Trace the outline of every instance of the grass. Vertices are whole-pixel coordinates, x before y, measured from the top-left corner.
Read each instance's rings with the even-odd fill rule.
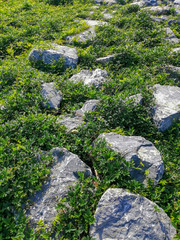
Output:
[[[180,217],[179,202],[179,185],[180,133],[180,121],[174,124],[172,128],[164,133],[158,133],[150,117],[150,111],[148,107],[152,98],[150,87],[157,83],[165,85],[179,85],[174,80],[169,78],[163,69],[168,64],[180,66],[180,53],[171,53],[171,49],[180,45],[172,45],[164,41],[165,33],[163,29],[168,21],[158,23],[152,21],[149,14],[140,10],[137,6],[132,7],[128,4],[108,7],[103,5],[96,9],[92,9],[93,1],[72,1],[74,2],[42,0],[30,0],[26,1],[14,0],[4,1],[0,0],[0,104],[6,108],[0,111],[0,160],[1,164],[0,187],[0,239],[49,239],[53,237],[60,239],[89,239],[89,226],[94,221],[93,216],[98,200],[108,187],[121,187],[142,195],[157,203],[168,215],[177,231],[177,240],[179,236]],[[47,177],[53,160],[48,156],[42,157],[41,162],[37,161],[37,154],[55,147],[64,147],[76,154],[87,164],[91,167],[93,172],[97,171],[99,179],[95,177],[86,179],[81,176],[79,182],[75,188],[71,190],[68,196],[59,203],[60,210],[51,230],[47,230],[43,223],[39,222],[37,233],[27,226],[28,220],[25,216],[25,208],[30,196],[40,188]],[[165,172],[159,184],[153,188],[151,184],[145,189],[141,184],[130,178],[128,170],[130,166],[118,155],[108,150],[102,143],[94,149],[91,144],[101,133],[112,131],[127,135],[140,135],[153,142],[162,155],[165,167]],[[84,31],[88,27],[84,21],[90,11],[94,11],[90,18],[96,20],[103,20],[102,11],[106,8],[114,16],[106,26],[97,27],[97,33],[94,40],[83,43],[73,42],[72,46],[77,47],[79,58],[79,63],[76,70],[57,68],[40,69],[33,67],[28,60],[28,55],[33,47],[45,47],[50,43],[66,44],[65,38],[69,35]],[[67,133],[64,127],[60,126],[56,120],[60,115],[72,113],[81,107],[85,101],[91,99],[100,99],[100,104],[95,113],[88,113],[85,117],[87,124],[80,127],[73,133]],[[104,84],[101,90],[95,88],[72,83],[68,81],[71,76],[83,69],[93,70],[97,68],[107,69],[111,80]],[[63,94],[63,100],[58,113],[54,114],[42,108],[42,97],[40,93],[41,83],[54,81]],[[145,100],[144,106],[134,106],[132,102],[124,103],[124,99],[136,93],[142,93]],[[115,53],[119,53],[112,63],[103,65],[96,63],[96,58]],[[175,22],[171,28],[179,38],[179,28]],[[177,19],[178,17],[172,12],[168,19]],[[71,205],[71,209],[67,209],[67,203]]]

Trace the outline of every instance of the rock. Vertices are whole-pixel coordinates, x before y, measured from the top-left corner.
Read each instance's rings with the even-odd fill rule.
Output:
[[[138,5],[140,8],[145,6],[145,2],[143,1],[136,1],[130,4],[131,5]]]
[[[159,131],[163,132],[171,127],[174,121],[177,121],[180,117],[180,88],[175,86],[171,86],[163,85],[156,84],[153,88],[153,94],[155,103],[155,107],[153,109],[153,119]]]
[[[85,116],[85,112],[93,112],[96,108],[99,103],[99,100],[89,100],[85,102],[82,108],[76,111],[75,112],[73,116],[65,116],[61,119],[57,119],[59,120],[57,122],[63,125],[67,128],[68,131],[72,131],[74,129],[78,127],[84,123],[85,123],[84,119],[83,117]]]
[[[103,4],[104,3],[110,6],[114,4],[117,4],[117,0],[103,0]]]
[[[180,0],[175,0],[174,3],[174,5],[179,5],[180,7]]]
[[[177,67],[170,65],[165,68],[165,69],[168,74],[168,77],[174,79],[176,83],[177,81],[179,84],[180,87],[180,67]]]
[[[180,21],[179,21],[175,19],[170,19],[168,22],[168,26],[171,26],[173,22],[174,23],[180,25]]]
[[[97,69],[93,71],[86,70],[82,70],[78,73],[72,76],[69,80],[75,83],[77,83],[79,82],[89,86],[93,85],[97,88],[101,87],[102,84],[108,80],[108,74],[106,70]]]
[[[99,100],[98,100],[92,99],[94,100],[89,100],[84,103],[83,107],[75,112],[75,115],[83,117],[85,114],[85,112],[93,112],[96,108],[99,103]]]
[[[112,54],[114,55],[109,55],[105,57],[98,58],[97,57],[96,62],[103,64],[108,63],[114,59],[116,55],[117,54]]]
[[[52,44],[50,45],[54,48],[46,50],[38,49],[34,49],[30,52],[29,57],[30,62],[35,63],[39,62],[39,61],[49,65],[53,65],[57,63],[58,63],[59,59],[62,58],[65,60],[64,64],[66,68],[72,67],[70,68],[75,68],[78,62],[78,58],[77,51],[75,48],[71,48],[66,46],[61,46],[56,44]]]
[[[148,7],[141,9],[144,10],[150,11],[150,12],[155,14],[156,15],[166,15],[170,13],[170,10],[171,8],[167,6],[162,7],[158,6],[153,6],[155,7]]]
[[[43,99],[43,106],[48,109],[53,110],[58,110],[59,107],[62,100],[62,94],[58,89],[54,87],[55,85],[55,83],[53,82],[49,83],[45,83],[41,85],[42,88],[41,93],[43,97],[44,101]]]
[[[103,0],[95,0],[95,4],[98,4],[99,5],[103,3]]]
[[[156,22],[166,21],[168,18],[167,16],[162,16],[158,17],[154,16],[151,16],[151,19]]]
[[[179,53],[180,53],[180,48],[176,48],[172,49],[172,52]]]
[[[109,13],[105,13],[103,16],[104,18],[108,20],[113,18],[113,15]]]
[[[90,20],[86,20],[86,24],[90,26],[90,28],[81,33],[69,36],[66,37],[66,39],[70,44],[73,43],[73,40],[80,42],[86,42],[88,40],[93,40],[96,35],[96,26],[100,26],[107,25],[107,23],[102,21]]]
[[[165,31],[166,29],[166,34],[169,36],[163,39],[165,40],[168,41],[171,43],[177,43],[175,44],[179,43],[179,40],[174,33],[170,28],[166,28]]]
[[[113,133],[104,133],[99,135],[98,139],[102,139],[106,141],[107,145],[108,148],[118,153],[128,161],[129,161],[133,160],[134,162],[135,167],[141,168],[139,170],[137,169],[131,169],[130,172],[131,176],[137,180],[147,185],[148,178],[153,180],[155,185],[157,184],[162,177],[164,171],[164,167],[162,159],[160,153],[151,142],[142,137],[138,136],[126,136],[115,133],[111,132]],[[146,170],[146,175],[145,173]]]
[[[133,100],[133,101],[135,104],[136,105],[140,104],[141,106],[143,103],[143,98],[141,94],[136,94],[131,96],[127,99]]]
[[[57,119],[59,120],[57,122],[66,127],[68,131],[69,132],[78,127],[84,123],[84,119],[82,117],[76,116],[65,116],[61,119]]]
[[[5,110],[5,106],[0,104],[0,108],[1,112],[3,110]]]
[[[131,193],[123,189],[117,188],[110,188],[103,194],[98,204],[97,208],[95,212],[95,222],[90,228],[90,236],[97,240],[141,240],[173,240],[176,233],[175,229],[172,225],[169,218],[162,208],[157,205],[148,199],[137,194]]]
[[[56,147],[51,150],[52,155],[55,161],[51,169],[51,172],[48,179],[43,186],[41,190],[37,192],[33,198],[32,197],[33,204],[27,212],[27,215],[30,219],[30,225],[34,225],[40,220],[44,220],[45,224],[50,225],[52,221],[55,217],[57,213],[56,209],[55,209],[59,199],[64,197],[67,194],[69,186],[77,182],[78,176],[77,172],[83,172],[87,178],[92,175],[91,170],[87,165],[80,160],[78,156],[70,152],[64,148],[60,148]]]

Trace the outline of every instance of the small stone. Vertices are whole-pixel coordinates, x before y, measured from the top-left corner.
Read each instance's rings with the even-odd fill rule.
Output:
[[[169,41],[171,43],[175,43],[175,44],[179,43],[179,40],[174,33],[170,28],[166,28],[166,34],[169,36],[163,39],[167,41]]]
[[[156,84],[153,88],[153,94],[155,103],[155,107],[153,109],[153,119],[159,131],[163,132],[171,127],[174,121],[177,121],[180,117],[180,88],[175,86],[162,85]]]
[[[78,156],[70,152],[64,148],[60,148],[56,147],[51,150],[52,155],[55,161],[51,169],[50,175],[49,177],[42,187],[42,189],[35,194],[32,198],[33,204],[27,212],[27,215],[30,219],[30,225],[34,227],[39,220],[43,220],[46,225],[50,226],[57,213],[56,207],[59,200],[65,196],[69,190],[69,186],[74,185],[78,178],[78,172],[83,172],[87,178],[92,175],[91,169],[83,162],[79,158]]]
[[[89,100],[84,103],[83,107],[75,112],[75,115],[83,117],[84,116],[86,112],[93,112],[96,108],[99,103],[99,100],[98,100],[92,99],[94,100]]]
[[[102,84],[108,80],[108,74],[106,70],[97,69],[93,71],[86,70],[82,70],[78,73],[72,76],[69,80],[75,83],[79,83],[78,82],[85,84],[83,85],[89,85],[89,86],[93,85],[98,88],[102,86]]]
[[[61,46],[57,44],[51,44],[52,48],[52,49],[45,50],[39,49],[34,49],[30,52],[29,57],[29,61],[33,63],[42,62],[45,64],[52,65],[58,63],[59,59],[62,58],[64,59],[64,66],[67,68],[72,67],[70,68],[75,68],[78,62],[78,58],[77,51],[75,48],[71,48],[66,46]]]
[[[97,240],[151,240],[171,240],[175,237],[176,231],[172,225],[170,219],[164,211],[164,210],[154,203],[148,199],[137,194],[131,193],[123,189],[117,188],[110,188],[103,194],[99,202],[95,212],[95,222],[90,228],[90,236]]]
[[[166,21],[168,18],[167,16],[162,16],[158,17],[154,16],[151,16],[151,19],[156,22]]]
[[[105,13],[103,16],[104,18],[108,20],[113,18],[113,15],[109,13]]]
[[[55,87],[55,83],[53,82],[49,83],[45,83],[41,85],[42,88],[41,93],[43,97],[44,101],[43,99],[43,106],[48,109],[52,110],[56,110],[56,112],[59,108],[60,104],[62,100],[62,93],[56,88]]]
[[[61,124],[62,125],[63,125],[67,128],[68,132],[70,132],[74,129],[80,126],[84,123],[84,119],[82,117],[76,116],[65,116],[61,119],[57,119],[59,120],[57,122]]]
[[[176,48],[172,49],[172,52],[179,53],[180,53],[180,48]]]
[[[142,105],[143,103],[143,98],[141,94],[136,94],[131,96],[127,99],[133,100],[133,102],[137,105],[138,104]]]
[[[152,179],[153,180],[155,185],[159,182],[162,177],[164,170],[164,165],[160,153],[151,142],[142,137],[138,136],[126,136],[115,133],[111,132],[113,133],[104,133],[99,135],[98,139],[103,139],[106,141],[107,145],[108,148],[118,153],[128,161],[134,160],[135,167],[140,168],[138,169],[130,169],[130,173],[132,177],[141,182],[147,185],[148,179]],[[147,174],[144,173],[146,172]]]
[[[112,54],[114,55],[109,55],[105,57],[98,58],[97,57],[96,62],[103,64],[108,63],[114,59],[116,55],[117,54]]]
[[[115,4],[117,4],[117,0],[103,0],[103,3],[107,4],[107,5],[111,6]]]

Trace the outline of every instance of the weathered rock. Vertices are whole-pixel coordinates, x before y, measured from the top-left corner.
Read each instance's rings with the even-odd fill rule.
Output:
[[[43,106],[48,109],[53,110],[58,110],[59,107],[62,100],[62,93],[56,88],[55,87],[55,83],[53,82],[49,83],[45,83],[41,85],[42,88],[41,93],[43,97],[44,101],[43,102]]]
[[[140,8],[145,6],[145,2],[143,1],[136,1],[130,4],[131,5],[138,5]]]
[[[148,179],[152,179],[154,182],[154,184],[157,184],[162,177],[164,171],[164,167],[162,159],[160,153],[151,142],[142,137],[138,136],[126,136],[115,133],[104,133],[99,135],[98,139],[103,139],[106,141],[107,145],[108,148],[118,153],[128,161],[129,161],[133,160],[134,162],[135,167],[141,168],[139,169],[131,169],[130,172],[131,176],[137,180],[145,184],[146,186]],[[146,170],[146,175],[145,173]]]
[[[172,52],[179,53],[180,53],[180,48],[176,48],[172,49]]]
[[[98,100],[92,99],[94,100],[89,100],[84,103],[83,107],[75,112],[75,115],[83,117],[85,114],[85,112],[93,112],[96,108],[99,103],[99,100]]]
[[[45,50],[39,49],[34,49],[30,52],[29,57],[30,62],[35,63],[39,62],[39,61],[49,65],[53,65],[57,63],[61,57],[62,58],[64,59],[64,66],[67,68],[72,67],[70,68],[75,68],[78,62],[78,58],[77,51],[75,48],[71,48],[66,46],[61,46],[57,44],[51,44],[52,48],[52,49]]]
[[[106,70],[97,69],[93,71],[86,70],[82,70],[77,74],[73,75],[69,80],[75,83],[77,83],[79,82],[89,86],[93,85],[98,88],[101,87],[102,84],[108,80],[108,74]]]
[[[171,65],[168,66],[167,65],[165,69],[168,74],[168,77],[174,79],[176,83],[177,81],[179,84],[180,87],[180,67],[176,67]]]
[[[175,0],[173,4],[175,5],[179,5],[180,7],[180,0]]]
[[[109,189],[104,193],[99,202],[95,214],[95,222],[90,228],[90,236],[98,240],[140,240],[144,239],[149,240],[172,240],[176,233],[176,229],[172,226],[169,218],[162,208],[146,198],[129,192],[123,189],[117,188]]]
[[[146,10],[151,12],[157,15],[166,15],[170,13],[170,10],[171,8],[167,6],[159,7],[161,6],[156,6],[152,7],[147,7],[142,9],[142,10]]]
[[[109,13],[105,13],[103,16],[104,18],[108,20],[113,18],[113,15]]]
[[[93,40],[96,35],[96,26],[100,26],[107,25],[107,23],[102,21],[92,20],[86,20],[86,24],[90,26],[90,28],[89,28],[83,32],[81,33],[69,36],[66,37],[66,40],[70,43],[72,43],[74,39],[75,40],[79,42],[86,42],[88,40]]]
[[[117,0],[103,0],[103,4],[104,3],[110,6],[114,4],[117,4]]]
[[[48,179],[41,189],[32,199],[34,203],[27,212],[27,214],[30,219],[30,224],[35,225],[39,220],[43,220],[49,226],[57,213],[56,209],[55,209],[59,199],[64,197],[67,194],[69,186],[74,184],[78,178],[78,172],[83,172],[87,178],[92,175],[91,170],[87,165],[80,160],[78,156],[70,152],[67,149],[58,147],[51,150],[52,155],[56,162],[52,166],[50,175]]]
[[[162,16],[158,17],[154,16],[151,16],[151,19],[156,22],[166,21],[168,18],[167,16]]]
[[[96,62],[103,64],[108,63],[114,59],[116,55],[117,54],[112,54],[114,55],[109,55],[105,57],[98,58],[97,57]]]
[[[127,99],[133,100],[133,102],[137,105],[138,104],[142,105],[143,103],[143,98],[141,94],[136,94],[131,96]]]
[[[76,116],[72,115],[74,116],[65,116],[61,119],[58,119],[58,124],[59,122],[62,126],[63,125],[67,128],[68,132],[69,132],[78,127],[84,123],[84,119],[82,117]]]
[[[166,28],[165,31],[166,29],[166,34],[169,35],[165,38],[164,39],[164,40],[169,41],[171,43],[179,43],[179,40],[174,33],[170,28]]]
[[[180,117],[180,88],[175,86],[170,86],[164,85],[164,86],[157,84],[153,87],[153,94],[155,103],[155,107],[153,109],[153,119],[159,131],[163,132],[171,127],[173,123],[173,121],[177,121]]]

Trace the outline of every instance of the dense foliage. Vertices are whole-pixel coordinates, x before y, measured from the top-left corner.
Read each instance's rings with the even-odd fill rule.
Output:
[[[164,28],[167,22],[153,22],[148,12],[140,10],[139,6],[121,5],[108,7],[108,12],[112,13],[115,9],[114,15],[107,26],[98,27],[95,39],[84,43],[73,42],[73,46],[78,50],[79,63],[76,69],[64,69],[60,63],[57,67],[39,68],[30,64],[28,60],[28,54],[33,47],[45,47],[49,43],[54,42],[62,45],[66,43],[65,38],[69,35],[81,32],[89,27],[82,21],[88,17],[97,20],[104,20],[102,12],[107,6],[103,5],[93,11],[91,17],[89,13],[93,5],[93,1],[30,0],[26,1],[16,0],[0,1],[0,143],[0,239],[49,239],[53,237],[59,239],[89,239],[89,226],[94,222],[93,215],[98,201],[106,189],[110,187],[121,187],[142,195],[157,203],[167,213],[176,229],[180,226],[179,192],[180,186],[179,182],[180,136],[180,121],[174,124],[172,128],[164,133],[157,132],[150,116],[149,106],[152,102],[151,86],[157,83],[176,86],[177,82],[168,77],[167,73],[163,70],[165,65],[170,64],[180,66],[180,53],[171,53],[171,49],[179,45],[171,45],[163,40],[165,33]],[[27,224],[28,220],[25,216],[25,209],[28,205],[28,198],[40,188],[50,172],[50,167],[53,161],[51,156],[43,156],[40,162],[36,156],[43,151],[48,151],[54,147],[64,147],[79,156],[85,163],[91,167],[95,177],[86,179],[81,174],[79,183],[71,190],[66,198],[61,200],[58,206],[60,210],[51,230],[48,231],[41,221],[36,234]],[[165,167],[165,172],[159,184],[153,188],[151,182],[146,189],[139,183],[130,178],[128,170],[131,164],[126,162],[117,154],[107,149],[102,141],[92,148],[93,141],[98,137],[100,133],[112,131],[127,135],[140,135],[153,142],[162,155]],[[79,127],[77,131],[67,133],[64,127],[58,124],[56,120],[59,115],[71,113],[80,108],[87,99],[100,99],[100,104],[95,112],[86,114],[85,119],[88,123]],[[68,78],[82,69],[95,69],[98,68],[107,69],[111,80],[104,84],[102,89],[98,89],[68,82]],[[41,83],[54,81],[63,94],[63,101],[58,113],[52,113],[42,107]],[[124,101],[127,97],[140,92],[144,98],[144,106],[134,105],[132,101]],[[96,58],[105,56],[114,53],[119,53],[112,63],[103,65],[96,63]],[[173,22],[171,29],[180,37],[179,27]],[[176,19],[173,10],[169,18]]]

